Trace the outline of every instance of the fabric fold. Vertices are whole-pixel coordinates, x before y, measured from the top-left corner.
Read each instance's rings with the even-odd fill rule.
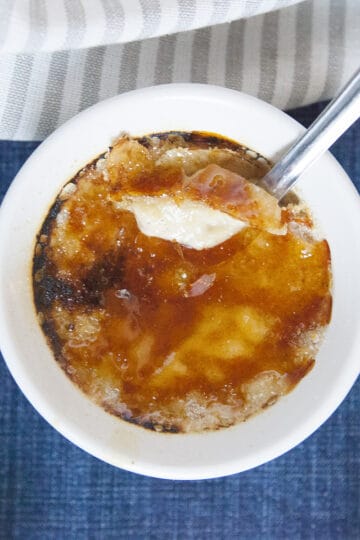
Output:
[[[225,23],[292,5],[305,0],[90,0],[32,0],[26,1],[2,0],[0,10],[0,53],[21,53],[50,52],[59,50],[76,49],[136,41],[187,30],[193,30],[211,25]],[[39,35],[45,38],[39,42]]]
[[[74,41],[76,35],[79,43],[71,49],[58,51],[0,55],[0,139],[41,140],[64,122],[85,108],[99,101],[123,92],[152,85],[176,82],[193,82],[221,85],[254,95],[282,109],[288,109],[331,98],[359,66],[360,54],[360,2],[356,0],[314,0],[302,2],[282,9],[226,23],[122,43],[80,49],[82,33],[68,28],[66,39]],[[182,24],[184,28],[195,24],[205,3],[179,0],[178,4],[187,15]],[[102,0],[113,15],[112,26],[107,27],[109,32],[127,32],[126,25],[122,28],[120,7],[124,8],[126,3],[115,0]],[[233,0],[218,0],[218,9],[207,15],[209,22],[216,12],[218,18],[228,16]],[[146,32],[160,32],[164,28],[148,15]],[[249,1],[237,3],[252,9],[252,15],[265,2]],[[145,3],[153,8],[164,1],[153,0]],[[133,11],[140,10],[142,1],[133,3]],[[39,46],[47,40],[43,33],[37,40]],[[279,3],[266,0],[268,9]],[[83,29],[84,35],[88,32],[85,25]],[[78,11],[79,21],[82,12]]]

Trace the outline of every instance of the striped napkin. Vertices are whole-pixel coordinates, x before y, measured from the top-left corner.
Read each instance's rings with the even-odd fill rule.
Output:
[[[126,91],[155,84],[190,81],[222,85],[249,93],[285,109],[330,98],[357,68],[360,61],[360,0],[42,0],[0,0],[0,139],[41,140],[77,112],[98,101]]]

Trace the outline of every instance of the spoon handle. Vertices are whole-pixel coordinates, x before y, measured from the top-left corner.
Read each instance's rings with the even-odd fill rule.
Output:
[[[333,144],[360,116],[360,70],[358,70],[352,78],[340,92],[329,104],[303,135],[298,138],[288,151],[262,179],[262,185],[273,195],[280,200],[294,185],[302,173]]]

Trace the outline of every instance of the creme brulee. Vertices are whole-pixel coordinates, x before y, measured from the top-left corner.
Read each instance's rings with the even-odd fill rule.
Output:
[[[57,360],[72,380],[87,394],[110,412],[124,419],[158,431],[199,431],[232,425],[260,411],[291,390],[313,366],[324,329],[329,322],[331,313],[331,279],[329,247],[326,240],[318,239],[308,210],[297,199],[279,206],[277,201],[258,186],[257,181],[269,169],[269,163],[256,153],[219,136],[197,133],[157,134],[140,140],[122,136],[107,153],[90,164],[62,189],[43,224],[36,243],[33,266],[34,298],[41,325]]]

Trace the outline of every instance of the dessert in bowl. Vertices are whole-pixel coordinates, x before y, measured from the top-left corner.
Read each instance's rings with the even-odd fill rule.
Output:
[[[123,134],[105,154],[85,167],[61,190],[38,234],[34,253],[33,284],[38,317],[56,359],[72,380],[105,409],[124,419],[151,429],[173,433],[199,431],[230,426],[260,412],[290,390],[313,366],[321,335],[331,317],[331,280],[329,247],[325,239],[317,239],[309,211],[293,197],[279,205],[277,200],[256,184],[270,166],[264,158],[244,147],[218,136],[191,132],[151,134],[138,140]]]
[[[282,208],[288,219],[259,224],[222,206],[228,199],[213,197],[217,182],[225,188],[245,174],[218,155],[211,163],[205,162],[185,172],[185,204],[203,204],[205,195],[195,196],[193,187],[212,184],[206,207],[247,224],[213,245],[195,246],[180,237],[164,238],[164,234],[144,230],[144,222],[155,221],[139,211],[139,197],[168,197],[177,180],[162,187],[158,177],[152,193],[136,184],[119,187],[119,155],[129,143],[143,155],[164,148],[154,137],[142,138],[152,133],[203,131],[220,135],[214,146],[219,155],[220,140],[233,140],[273,161],[302,129],[281,112],[253,98],[224,89],[197,85],[174,85],[138,91],[98,104],[66,124],[41,145],[19,174],[4,203],[1,218],[3,233],[1,287],[4,355],[17,382],[40,413],[70,440],[108,462],[130,470],[166,478],[204,478],[239,472],[279,455],[305,438],[325,420],[348,391],[357,376],[358,318],[346,299],[360,293],[355,277],[357,240],[354,231],[359,218],[357,197],[344,172],[328,154],[302,179],[300,195],[312,213],[322,235],[329,241],[332,260],[334,305],[332,318],[314,365],[311,351],[299,350],[299,326],[309,320],[311,333],[325,326],[331,317],[329,256],[326,241],[294,232],[295,223],[309,226],[309,214],[295,204]],[[98,184],[97,201],[106,193],[112,245],[108,245],[99,208],[81,214],[83,249],[68,249],[63,232],[85,201],[80,197],[90,171]],[[293,294],[304,280],[318,291],[309,301],[315,310],[309,319],[295,320],[301,311],[301,296]],[[179,146],[187,151],[190,145],[173,140],[158,159],[179,157]],[[299,272],[289,264],[287,238],[298,251]],[[110,330],[117,343],[103,347],[104,330],[116,321],[117,329]],[[86,391],[114,415],[93,403],[71,382],[65,371]],[[120,374],[115,386],[99,389],[105,373],[114,382],[113,371]],[[49,329],[50,320],[57,335],[47,343],[39,324]],[[222,405],[222,413],[209,415],[209,403]],[[147,286],[138,271],[143,271],[154,283]],[[122,130],[138,139],[124,137],[113,143]],[[11,209],[20,204],[22,210],[15,220]],[[346,200],[346,212],[338,207],[339,196]],[[283,333],[290,317],[294,323],[289,334]],[[272,404],[279,395],[282,400],[254,416],[259,409]],[[253,408],[249,407],[255,395],[262,397]],[[148,265],[152,253],[161,262]],[[47,218],[49,209],[58,196],[58,203]],[[132,326],[123,330],[131,314]],[[308,372],[291,393],[286,393]],[[176,208],[181,207],[177,188]],[[98,231],[92,230],[98,215]],[[33,300],[33,277],[35,290],[36,310]],[[292,228],[292,234],[281,229],[285,226]],[[281,268],[286,273],[281,287]],[[317,331],[310,346],[316,346]],[[269,268],[260,272],[263,261]],[[134,256],[135,239],[139,255]],[[156,309],[150,304],[157,296]]]

